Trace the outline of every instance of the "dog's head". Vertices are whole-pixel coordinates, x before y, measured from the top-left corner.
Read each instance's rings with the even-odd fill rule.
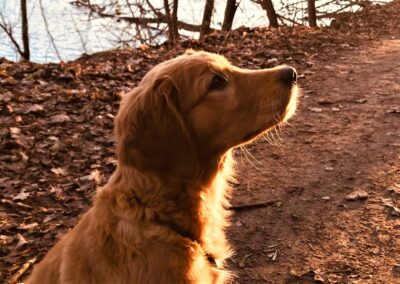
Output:
[[[140,170],[153,172],[179,178],[193,178],[193,174],[199,173],[204,162],[220,157],[231,148],[249,141],[265,131],[288,119],[295,111],[297,90],[296,83],[296,73],[293,68],[284,66],[269,69],[255,70],[241,69],[230,64],[224,57],[212,53],[190,51],[174,59],[161,63],[148,72],[139,85],[123,98],[116,121],[116,133],[118,141],[118,160],[121,165],[133,166]]]

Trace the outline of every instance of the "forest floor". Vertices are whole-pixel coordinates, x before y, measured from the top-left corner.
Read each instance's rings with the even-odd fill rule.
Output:
[[[38,262],[59,237],[75,224],[79,215],[89,207],[96,187],[103,185],[115,168],[114,142],[112,133],[113,121],[122,95],[134,86],[152,66],[183,52],[186,48],[203,49],[223,54],[237,65],[254,69],[286,63],[297,68],[303,93],[297,113],[280,135],[277,146],[261,139],[257,143],[247,146],[247,151],[235,152],[240,174],[232,199],[233,205],[266,202],[271,206],[234,213],[228,234],[237,253],[227,263],[237,275],[236,283],[400,283],[400,89],[400,1],[390,5],[374,7],[338,21],[337,29],[283,28],[277,29],[242,29],[226,34],[214,34],[203,43],[192,40],[184,42],[172,49],[165,46],[153,48],[145,46],[131,50],[116,50],[85,56],[73,62],[54,64],[13,63],[0,58],[0,283],[6,281],[27,263]]]

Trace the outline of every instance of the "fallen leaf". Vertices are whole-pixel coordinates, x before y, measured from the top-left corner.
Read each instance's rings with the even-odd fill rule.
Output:
[[[0,244],[2,245],[6,245],[11,244],[14,240],[15,239],[11,236],[5,235],[0,235]]]
[[[22,235],[18,233],[17,236],[18,242],[16,246],[15,247],[16,251],[17,250],[28,244],[28,242]]]
[[[27,224],[22,224],[18,226],[19,229],[24,230],[31,230],[39,225],[38,224],[37,222],[33,222],[35,223]]]
[[[64,194],[60,187],[51,185],[50,190],[51,193],[55,194],[56,198],[61,200],[62,199],[64,198]]]
[[[38,104],[28,105],[24,110],[23,113],[27,114],[31,113],[35,113],[40,112],[44,110],[43,106],[42,106]]]
[[[19,135],[21,133],[21,129],[17,127],[12,127],[8,128],[10,129],[10,134],[15,135]]]
[[[94,170],[88,175],[80,178],[81,180],[94,181],[98,184],[101,182],[101,177],[102,179],[101,173],[96,169]]]
[[[60,168],[52,168],[51,171],[52,172],[57,175],[60,175],[65,176],[67,173],[64,169]]]
[[[59,115],[54,115],[50,117],[50,122],[55,123],[60,123],[67,122],[71,121],[71,119],[68,115],[62,114],[57,114]]]
[[[21,192],[11,199],[13,199],[15,201],[22,201],[27,199],[30,195],[29,193],[24,192],[24,190],[21,191]]]

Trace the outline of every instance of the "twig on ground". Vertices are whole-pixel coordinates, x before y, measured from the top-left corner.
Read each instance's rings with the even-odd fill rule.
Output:
[[[35,257],[26,262],[10,279],[7,283],[8,284],[14,284],[18,283],[18,281],[25,272],[36,262],[37,258]]]
[[[277,203],[277,200],[271,200],[271,201],[256,203],[244,204],[231,206],[227,209],[230,210],[237,211],[254,209],[267,207],[270,206],[275,205],[273,204]]]

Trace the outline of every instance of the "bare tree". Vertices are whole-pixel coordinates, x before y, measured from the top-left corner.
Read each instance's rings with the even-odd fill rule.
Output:
[[[278,27],[279,25],[278,20],[278,16],[280,19],[280,16],[276,13],[272,0],[254,0],[252,1],[260,5],[267,13],[268,21],[269,21],[269,25],[273,27]]]
[[[236,0],[228,0],[227,3],[225,10],[224,20],[223,22],[222,29],[223,31],[227,31],[231,30],[233,21],[238,5],[236,2]]]
[[[178,4],[178,0],[174,0],[173,3],[173,11],[171,15],[170,9],[169,2],[168,0],[164,0],[164,5],[165,13],[167,20],[168,28],[169,42],[172,44],[178,41],[179,39],[179,35],[177,25],[177,18]]]
[[[21,0],[21,8],[22,28],[22,35],[23,49],[23,53],[21,54],[22,58],[28,61],[30,60],[30,56],[29,39],[28,25],[27,10],[27,5],[26,0]]]
[[[316,15],[315,0],[308,0],[308,20],[309,24],[311,27],[315,27],[317,26]]]
[[[22,47],[15,37],[14,38],[13,28],[10,22],[6,21],[4,16],[0,11],[0,27],[7,35],[14,46],[15,50],[16,50],[23,60],[29,61],[30,57],[29,42],[28,21],[27,16],[27,9],[26,0],[21,0],[20,5],[21,3],[21,7],[22,31],[22,42],[23,46]]]
[[[265,10],[266,10],[270,26],[274,27],[278,27],[279,26],[278,22],[278,18],[274,7],[272,1],[273,0],[262,0],[262,2],[261,4],[264,9]]]
[[[151,4],[151,0],[136,0],[131,2],[127,1],[125,7],[129,9],[132,5],[138,10],[140,14],[136,15],[132,10],[131,15],[122,15],[115,13],[110,12],[109,5],[105,4],[106,0],[103,4],[93,4],[88,0],[73,0],[71,3],[81,8],[86,8],[92,17],[95,15],[99,17],[116,19],[114,20],[119,21],[124,21],[130,24],[134,24],[139,27],[146,29],[157,30],[160,29],[154,26],[159,24],[168,23],[167,16],[159,9],[154,8]],[[182,29],[195,32],[200,32],[201,28],[201,25],[192,24],[177,20],[176,19],[176,24],[178,29]],[[178,5],[174,6],[172,14],[172,18],[176,18]],[[145,2],[151,9],[147,9],[142,2]],[[114,5],[112,0],[110,5]],[[210,31],[214,30],[210,28]]]
[[[206,0],[206,2],[204,10],[202,23],[200,31],[200,39],[204,38],[204,36],[210,33],[210,27],[212,14],[214,7],[214,0]]]
[[[62,61],[62,59],[55,43],[54,38],[51,33],[49,27],[47,19],[45,15],[45,13],[43,5],[42,0],[39,0],[39,3],[41,11],[42,18],[45,24],[45,27],[51,43],[54,49],[59,60]]]

